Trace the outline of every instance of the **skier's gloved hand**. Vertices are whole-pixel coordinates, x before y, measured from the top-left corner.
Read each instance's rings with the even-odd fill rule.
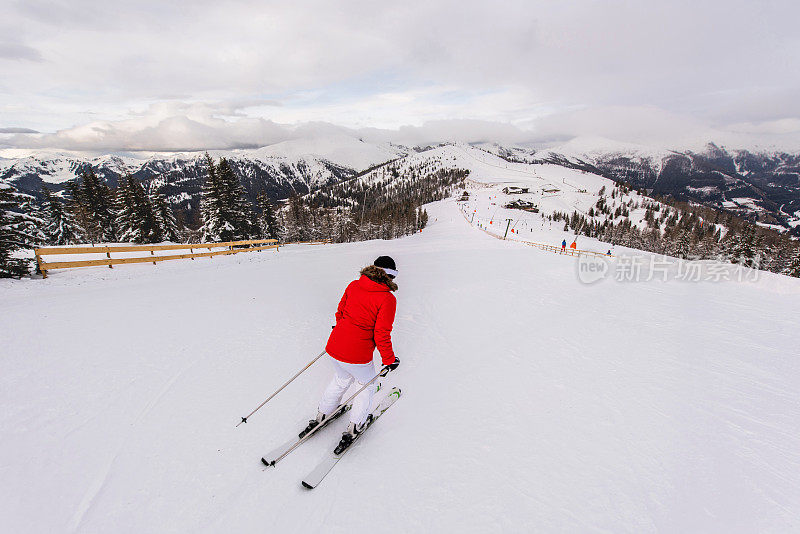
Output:
[[[400,364],[400,360],[395,355],[395,360],[390,364],[387,366],[391,372],[392,371],[395,370]]]

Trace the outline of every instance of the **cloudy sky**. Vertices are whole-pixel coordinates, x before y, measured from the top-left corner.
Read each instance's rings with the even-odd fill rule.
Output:
[[[800,151],[800,1],[594,1],[580,0],[499,2],[410,0],[400,2],[350,1],[132,1],[94,2],[82,1],[1,0],[0,11],[0,148],[48,148],[107,151],[256,147],[297,136],[334,132],[405,143],[420,143],[444,140],[546,143],[566,141],[575,136],[604,137],[627,142],[675,147],[713,141],[734,146],[772,146]]]

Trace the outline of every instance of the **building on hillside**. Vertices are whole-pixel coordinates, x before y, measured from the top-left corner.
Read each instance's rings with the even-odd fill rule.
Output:
[[[514,186],[509,186],[502,189],[503,193],[508,195],[509,194],[522,194],[529,193],[529,188],[525,188]]]

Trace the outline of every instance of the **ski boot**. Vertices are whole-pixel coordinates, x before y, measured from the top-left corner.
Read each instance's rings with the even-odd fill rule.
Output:
[[[360,426],[356,427],[355,423],[350,423],[347,430],[343,434],[340,442],[334,450],[334,454],[338,455],[345,451],[355,440],[357,436],[365,430],[373,420],[373,415],[369,414],[366,421]]]
[[[307,427],[298,434],[301,439],[324,421],[326,420],[326,416],[319,411],[315,419],[309,420]]]

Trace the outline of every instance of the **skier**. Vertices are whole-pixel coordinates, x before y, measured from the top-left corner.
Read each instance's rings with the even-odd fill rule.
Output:
[[[571,244],[570,247],[571,249],[576,250],[577,246],[576,241],[575,239]]]
[[[566,247],[567,244],[565,238],[562,242],[561,247],[561,252],[562,254],[565,253]]]
[[[335,313],[336,321],[325,349],[334,368],[334,376],[324,392],[320,401],[316,418],[311,420],[301,436],[309,432],[334,414],[334,410],[340,405],[343,396],[354,381],[359,388],[377,375],[373,363],[373,352],[377,345],[383,364],[393,370],[399,366],[399,360],[394,353],[391,340],[391,332],[396,310],[396,297],[391,293],[399,289],[393,280],[397,274],[395,262],[390,256],[380,256],[373,263],[360,271],[360,278],[347,286]],[[348,428],[343,434],[337,450],[344,450],[371,421],[369,411],[373,396],[377,389],[377,383],[372,383],[353,400]]]

